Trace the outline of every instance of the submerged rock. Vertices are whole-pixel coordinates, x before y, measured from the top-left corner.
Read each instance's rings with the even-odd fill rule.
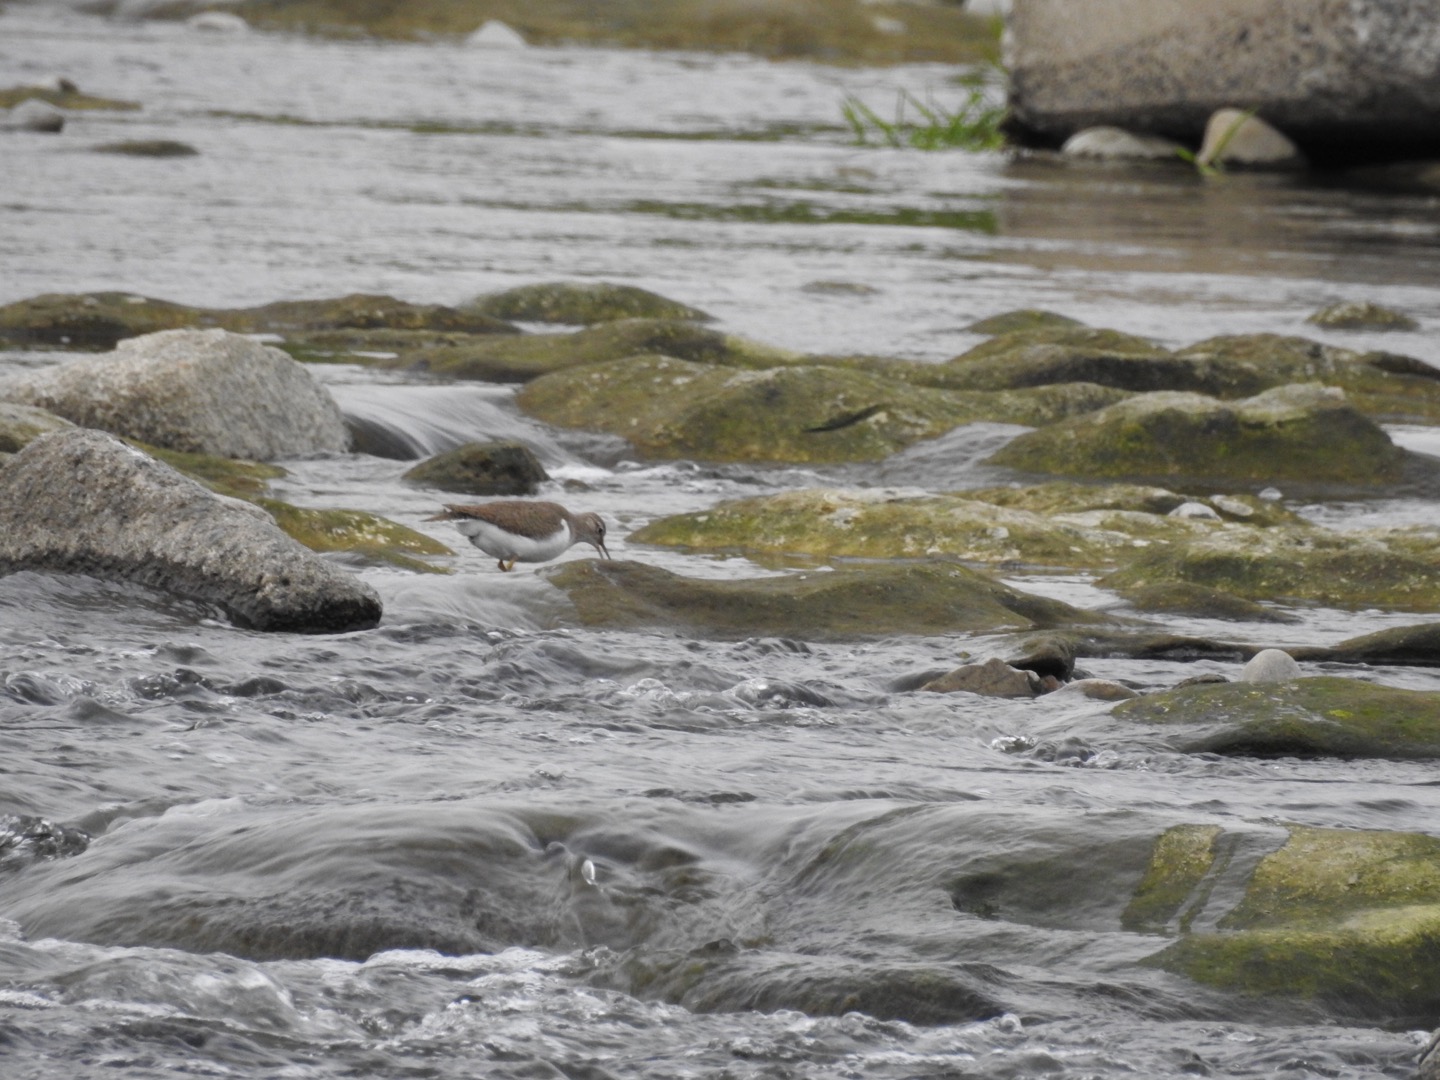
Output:
[[[1061,331],[1084,326],[1081,321],[1068,316],[1040,309],[1018,309],[1012,311],[1002,312],[974,322],[963,328],[966,332],[979,334],[992,335],[1031,331]]]
[[[584,325],[636,318],[693,321],[710,321],[711,316],[702,311],[638,287],[604,282],[552,282],[519,287],[479,297],[464,306],[463,310],[472,311],[503,320]]]
[[[197,156],[200,152],[190,144],[174,140],[158,139],[149,140],[125,140],[95,145],[93,152],[126,156],[156,158],[168,158]]]
[[[1418,759],[1440,758],[1440,694],[1382,686],[1356,679],[1327,676],[1274,681],[1253,681],[1189,686],[1153,694],[1115,708],[1115,717],[1157,727],[1177,750],[1187,753],[1212,753],[1236,756],[1287,756]]]
[[[111,355],[77,360],[0,381],[0,399],[45,408],[77,424],[182,451],[261,460],[346,451],[350,439],[337,405],[308,372],[283,352],[222,330],[171,330],[123,341]]]
[[[964,665],[920,686],[920,691],[939,693],[967,692],[979,695],[1009,698],[1033,698],[1044,692],[1041,677],[1031,670],[1013,667],[998,658],[992,658],[982,663]]]
[[[1116,591],[1138,611],[1149,614],[1177,614],[1191,617],[1250,622],[1293,623],[1300,621],[1298,617],[1215,588],[1188,582],[1171,582],[1117,587]]]
[[[104,111],[135,111],[142,107],[137,103],[94,96],[81,92],[76,85],[67,78],[61,77],[55,79],[48,85],[22,85],[0,89],[0,109],[12,109],[24,102],[33,100],[45,103],[53,107],[69,111],[99,110]]]
[[[1307,1000],[1342,1016],[1405,1026],[1429,1025],[1440,1007],[1440,978],[1432,959],[1440,927],[1440,838],[1412,833],[1304,827],[1223,829],[1209,825],[1180,825],[1161,835],[1123,922],[1131,929],[1175,928],[1179,938],[1147,962],[1209,985],[1253,995]],[[1241,900],[1206,923],[1197,917],[1216,896],[1232,897],[1238,890]]]
[[[1370,302],[1349,301],[1330,305],[1307,317],[1306,322],[1328,329],[1382,331],[1413,331],[1419,329],[1418,322],[1404,313]]]
[[[1306,646],[1289,649],[1291,655],[1298,660],[1365,664],[1378,666],[1393,665],[1440,666],[1440,623],[1426,623],[1412,626],[1394,627],[1342,641],[1334,646]]]
[[[1103,622],[1107,617],[1011,588],[975,571],[950,563],[881,565],[737,580],[694,579],[635,562],[586,560],[566,563],[540,573],[569,596],[584,624],[617,627],[656,626],[724,638],[769,635],[825,640]]]
[[[0,130],[23,131],[54,134],[62,131],[65,124],[65,115],[63,111],[42,100],[32,98],[21,102],[0,116]]]
[[[259,508],[218,495],[119,440],[97,431],[77,430],[47,435],[33,441],[0,471],[0,571],[38,570],[126,580],[222,608],[239,624],[253,629],[300,632],[341,632],[372,627],[380,620],[381,604],[374,592],[357,578],[315,555],[290,538]]]
[[[410,484],[464,494],[494,496],[513,496],[534,495],[540,483],[550,478],[532,450],[522,444],[511,442],[474,442],[436,455],[408,470],[401,478]]]
[[[1105,408],[1018,437],[989,458],[990,463],[1032,472],[1105,478],[1179,478],[1228,484],[1285,481],[1358,484],[1393,483],[1399,479],[1405,455],[1378,426],[1349,405],[1340,390],[1311,384],[1280,387],[1233,403],[1193,393],[1161,392],[1138,395]]]

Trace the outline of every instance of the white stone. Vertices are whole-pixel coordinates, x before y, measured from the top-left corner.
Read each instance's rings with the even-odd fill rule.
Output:
[[[1254,683],[1279,682],[1289,682],[1301,678],[1302,672],[1297,662],[1286,652],[1276,649],[1265,649],[1255,655],[1244,665],[1238,681]]]
[[[475,47],[509,49],[526,48],[528,44],[524,37],[510,26],[498,20],[488,20],[466,38],[466,44]]]
[[[1305,165],[1304,155],[1291,139],[1259,117],[1228,107],[1214,112],[1206,125],[1204,138],[1197,160],[1205,165],[1232,165],[1256,168],[1292,168]]]
[[[207,11],[192,16],[186,21],[186,25],[193,29],[209,32],[232,34],[243,34],[250,30],[249,24],[239,15],[227,12]]]
[[[1180,161],[1179,152],[1182,148],[1178,142],[1156,136],[1136,134],[1114,126],[1099,126],[1081,130],[1067,139],[1061,149],[1062,155],[1108,161]]]
[[[1188,501],[1172,509],[1167,516],[1186,519],[1209,520],[1219,520],[1219,514],[1211,507],[1203,503],[1195,501]]]
[[[1251,506],[1239,499],[1228,495],[1218,494],[1210,496],[1210,503],[1221,511],[1234,517],[1245,519],[1252,517],[1255,512]]]

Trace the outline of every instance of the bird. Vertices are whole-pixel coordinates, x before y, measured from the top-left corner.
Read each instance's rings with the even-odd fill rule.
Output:
[[[544,562],[556,558],[578,542],[590,543],[606,560],[611,558],[604,542],[606,525],[597,513],[573,514],[555,502],[520,500],[500,500],[479,504],[446,504],[441,512],[424,520],[454,520],[461,534],[482,551],[496,558],[499,569],[508,573],[517,562]]]

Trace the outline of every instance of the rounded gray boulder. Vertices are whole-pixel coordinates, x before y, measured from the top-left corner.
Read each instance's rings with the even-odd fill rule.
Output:
[[[221,329],[161,331],[121,341],[112,353],[67,362],[0,381],[0,399],[40,407],[84,427],[95,428],[172,450],[262,461],[347,451],[350,438],[338,405],[303,366],[278,349]]]
[[[75,429],[37,437],[0,469],[0,573],[35,570],[131,581],[222,608],[236,623],[259,631],[340,632],[375,627],[383,613],[379,597],[362,580],[318,556],[285,534],[263,510],[250,504],[223,497],[116,438],[99,431]]]

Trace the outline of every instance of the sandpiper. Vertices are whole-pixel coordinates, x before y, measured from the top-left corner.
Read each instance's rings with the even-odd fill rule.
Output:
[[[497,559],[499,568],[508,572],[516,562],[544,562],[555,558],[578,542],[590,543],[605,559],[611,557],[604,544],[605,526],[603,519],[596,513],[572,514],[557,503],[543,501],[502,500],[479,504],[446,504],[443,511],[425,520],[456,520],[458,530],[476,547]]]

